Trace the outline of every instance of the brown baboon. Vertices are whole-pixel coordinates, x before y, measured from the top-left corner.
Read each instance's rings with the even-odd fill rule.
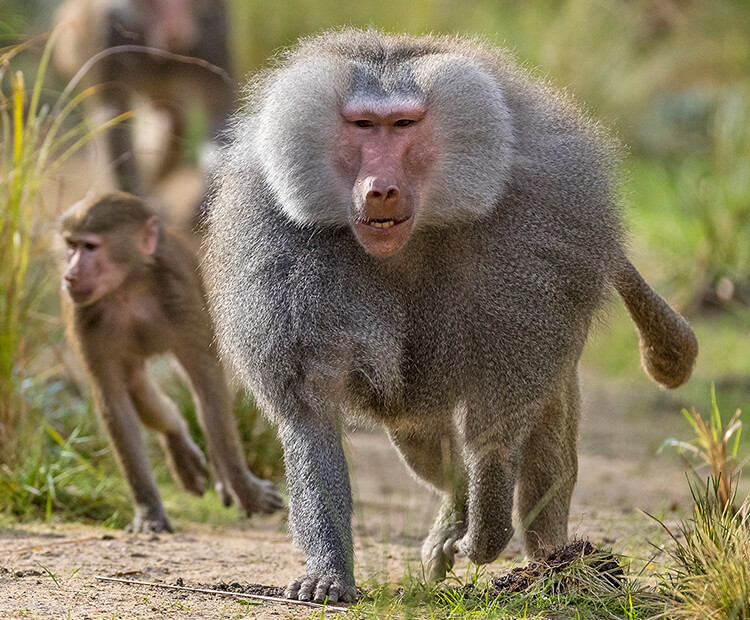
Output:
[[[413,473],[443,493],[444,505],[423,546],[422,557],[430,577],[442,578],[458,551],[477,563],[492,562],[511,538],[514,489],[529,555],[566,541],[569,503],[577,473],[576,449],[579,402],[577,364],[593,318],[612,286],[620,293],[639,329],[644,366],[657,381],[674,388],[690,376],[698,346],[689,325],[647,286],[625,255],[611,169],[617,149],[569,102],[516,67],[503,51],[464,38],[391,36],[371,31],[346,30],[305,40],[269,72],[252,82],[217,171],[203,263],[220,350],[278,426],[285,450],[292,536],[307,554],[307,574],[289,584],[287,597],[304,599],[352,600],[356,595],[353,568],[349,477],[341,443],[342,414],[381,422]]]
[[[190,437],[187,424],[172,401],[148,378],[144,361],[158,353],[171,352],[184,369],[192,385],[197,410],[219,486],[227,506],[235,498],[246,513],[271,513],[283,504],[272,483],[258,479],[247,471],[223,373],[213,345],[214,337],[194,256],[176,237],[166,231],[138,197],[118,192],[75,204],[61,217],[61,230],[67,249],[63,277],[63,310],[69,339],[80,353],[93,384],[95,402],[133,496],[135,516],[129,527],[132,531],[171,531],[141,440],[138,420],[158,433],[173,475],[188,491],[201,496],[209,482],[205,457]]]
[[[198,101],[207,114],[211,141],[218,139],[234,103],[234,83],[229,79],[230,63],[226,10],[223,0],[67,0],[59,9],[55,21],[61,28],[55,51],[55,64],[62,75],[71,78],[85,63],[104,50],[126,46],[93,62],[84,80],[84,84],[97,86],[92,112],[100,123],[134,108],[140,99],[149,101],[169,117],[171,136],[155,178],[162,178],[178,164],[188,109]],[[143,196],[147,188],[134,156],[130,124],[120,124],[106,133],[119,189]],[[210,162],[215,143],[204,145],[201,157],[206,165]],[[174,55],[194,58],[201,62],[179,59]],[[159,49],[172,55],[159,54]]]

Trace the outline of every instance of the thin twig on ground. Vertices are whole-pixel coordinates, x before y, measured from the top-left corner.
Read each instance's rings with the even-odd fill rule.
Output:
[[[175,590],[217,595],[240,599],[248,599],[293,605],[298,605],[315,608],[324,608],[329,611],[342,612],[349,612],[348,608],[291,599],[225,591],[164,584],[159,583],[100,576],[95,576],[96,580],[123,583],[131,585],[141,585],[165,589]]]

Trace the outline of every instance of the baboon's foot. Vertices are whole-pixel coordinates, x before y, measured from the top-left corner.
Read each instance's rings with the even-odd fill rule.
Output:
[[[186,490],[198,496],[203,495],[209,485],[209,479],[206,459],[202,452],[189,436],[185,434],[166,434],[164,438],[169,466],[173,476]]]
[[[214,486],[216,492],[221,499],[222,503],[225,507],[231,506],[234,500],[231,493],[230,488],[226,481],[218,477]]]
[[[126,531],[134,533],[145,533],[174,532],[161,505],[155,506],[136,506],[133,521],[125,527]]]
[[[439,581],[444,579],[448,571],[452,568],[455,558],[456,544],[466,532],[466,527],[464,523],[454,523],[449,525],[434,527],[423,543],[421,555],[426,577],[430,581]]]
[[[358,595],[353,579],[348,579],[341,575],[334,575],[330,574],[317,576],[306,574],[292,581],[285,591],[285,597],[302,601],[310,601],[334,603],[340,601],[349,603],[355,601]]]

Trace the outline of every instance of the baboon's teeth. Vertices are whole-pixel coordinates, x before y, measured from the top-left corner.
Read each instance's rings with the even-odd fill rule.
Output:
[[[387,220],[383,221],[371,221],[370,224],[376,228],[388,228],[394,226],[396,222],[393,220]]]

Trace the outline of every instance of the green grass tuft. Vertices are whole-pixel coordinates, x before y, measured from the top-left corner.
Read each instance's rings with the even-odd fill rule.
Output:
[[[738,511],[733,508],[732,503],[722,506],[718,481],[712,477],[702,488],[699,483],[690,482],[696,506],[693,514],[679,525],[679,535],[670,532],[674,543],[668,552],[676,567],[664,576],[664,590],[670,594],[674,601],[670,608],[671,617],[690,620],[721,619],[743,620],[750,617],[750,498],[746,499]]]
[[[711,473],[703,484],[695,470],[688,481],[694,502],[692,514],[681,522],[676,533],[672,531],[657,519],[672,538],[672,545],[666,549],[674,567],[662,577],[663,589],[674,599],[669,611],[671,617],[681,619],[723,619],[742,620],[750,618],[750,496],[745,499],[739,509],[735,504],[737,487],[743,464],[738,458],[739,437],[741,428],[739,408],[727,424],[723,422],[716,401],[716,392],[711,386],[711,413],[707,425],[697,412],[683,412],[694,433],[694,439],[689,442],[670,440],[664,445],[672,445],[699,457],[711,468]]]

